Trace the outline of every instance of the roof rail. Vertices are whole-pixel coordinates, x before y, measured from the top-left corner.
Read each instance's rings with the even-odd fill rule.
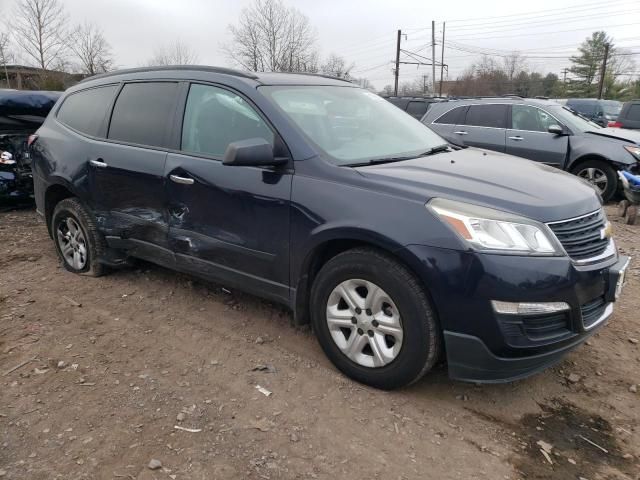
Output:
[[[287,74],[302,75],[320,77],[330,79],[347,82],[348,83],[353,83],[351,80],[344,78],[334,76],[320,73],[298,72],[262,72],[264,73]]]
[[[246,78],[255,79],[259,78],[253,72],[247,72],[229,68],[198,65],[170,65],[168,66],[161,66],[143,67],[119,70],[104,73],[85,78],[78,83],[82,83],[96,79],[106,78],[123,74],[138,73],[161,71],[173,71],[178,70],[180,71],[193,70],[231,75]]]

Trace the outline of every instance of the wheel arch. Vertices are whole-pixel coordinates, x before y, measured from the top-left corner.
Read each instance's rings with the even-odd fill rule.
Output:
[[[75,197],[77,196],[73,191],[68,183],[62,180],[59,180],[49,185],[46,189],[44,195],[44,215],[48,231],[51,237],[51,219],[56,205],[61,201],[67,198]]]
[[[392,257],[407,268],[418,278],[421,278],[405,256],[397,254],[404,248],[404,246],[376,232],[357,229],[350,229],[346,231],[323,232],[306,250],[307,253],[297,269],[293,272],[292,279],[295,286],[295,295],[292,301],[292,307],[294,314],[294,324],[303,325],[310,323],[309,312],[309,303],[311,290],[314,279],[324,264],[337,255],[345,251],[360,247],[375,249]],[[430,298],[429,292],[425,289]]]

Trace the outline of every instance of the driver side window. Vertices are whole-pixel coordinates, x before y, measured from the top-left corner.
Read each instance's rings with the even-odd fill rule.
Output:
[[[274,133],[248,102],[241,97],[225,89],[208,85],[192,84],[189,91],[183,122],[181,146],[181,150],[187,152],[198,153],[216,157],[222,157],[230,143],[253,138],[260,138],[274,144]]]

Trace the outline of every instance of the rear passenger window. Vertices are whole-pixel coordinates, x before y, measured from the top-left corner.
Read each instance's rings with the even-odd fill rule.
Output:
[[[451,124],[453,125],[462,123],[464,119],[464,112],[467,107],[463,105],[462,107],[458,107],[451,110],[446,113],[438,118],[434,123],[443,124]]]
[[[407,107],[406,112],[415,117],[420,118],[425,114],[427,110],[427,106],[426,102],[414,101],[409,102]]]
[[[467,113],[465,124],[469,126],[474,126],[498,128],[506,128],[506,116],[508,105],[506,104],[494,104],[492,105],[471,105]]]
[[[640,104],[631,104],[629,108],[627,113],[626,118],[633,121],[640,121]]]
[[[82,133],[92,136],[99,136],[101,128],[106,117],[110,103],[117,89],[117,85],[106,86],[90,89],[71,94],[66,98],[57,114],[57,119],[64,124]]]
[[[189,152],[198,153],[219,157],[223,155],[231,142],[255,138],[260,138],[274,144],[274,133],[256,111],[241,97],[225,89],[206,85],[193,84],[190,89],[184,116],[182,135],[182,150]]]
[[[174,116],[177,91],[177,83],[166,82],[127,83],[118,96],[113,111],[109,129],[108,138],[128,143],[164,147],[168,145],[167,137]]]

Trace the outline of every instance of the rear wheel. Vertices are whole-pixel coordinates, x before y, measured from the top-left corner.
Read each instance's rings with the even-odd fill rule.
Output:
[[[74,273],[97,277],[105,274],[108,268],[97,260],[102,252],[106,251],[107,247],[103,236],[98,230],[93,218],[79,200],[75,198],[67,198],[58,203],[54,210],[51,221],[53,236],[57,252],[65,269]]]
[[[572,169],[572,173],[586,180],[593,185],[600,194],[604,202],[609,201],[613,196],[616,190],[617,184],[617,179],[616,170],[609,164],[601,160],[588,160],[580,164]]]
[[[424,289],[417,279],[408,269],[388,255],[372,249],[358,248],[339,254],[324,265],[314,282],[311,295],[312,323],[320,344],[329,358],[343,373],[360,382],[382,389],[392,389],[407,385],[419,379],[432,367],[439,358],[442,342],[434,311]]]

